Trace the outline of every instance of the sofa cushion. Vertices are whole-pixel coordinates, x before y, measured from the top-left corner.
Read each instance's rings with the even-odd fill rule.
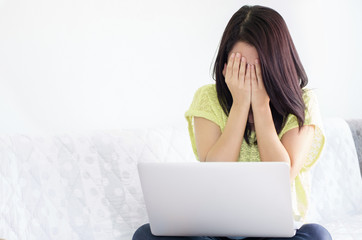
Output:
[[[360,171],[362,176],[362,119],[350,119],[346,121],[348,123],[354,139],[355,146],[356,148],[359,161]]]
[[[28,135],[6,135],[0,136],[0,157],[1,161],[0,174],[0,238],[11,239],[70,239],[89,240],[93,239],[112,240],[129,240],[137,228],[148,221],[144,202],[137,171],[137,161],[195,161],[189,141],[186,127],[182,130],[170,127],[155,129],[150,129],[107,131],[79,134],[74,133],[42,136]]]
[[[360,175],[358,159],[352,135],[348,125],[345,120],[338,118],[324,119],[326,138],[326,144],[322,155],[315,166],[311,171],[312,178],[311,203],[308,218],[308,222],[317,222],[327,226],[329,231],[332,233],[333,239],[354,239],[352,238],[336,238],[343,232],[347,232],[351,233],[360,232],[362,225],[355,225],[362,222],[362,181]]]

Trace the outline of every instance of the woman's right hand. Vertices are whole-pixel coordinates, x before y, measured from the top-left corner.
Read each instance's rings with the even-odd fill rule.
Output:
[[[245,57],[241,57],[241,53],[232,53],[229,59],[227,64],[224,64],[223,74],[225,78],[225,81],[231,93],[233,100],[233,105],[235,104],[241,106],[249,107],[251,103],[251,76],[250,65],[246,63]]]

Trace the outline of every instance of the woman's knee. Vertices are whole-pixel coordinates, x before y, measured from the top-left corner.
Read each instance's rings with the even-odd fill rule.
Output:
[[[299,230],[311,237],[311,239],[328,240],[332,240],[332,238],[328,230],[322,226],[318,224],[314,223],[309,223],[311,224],[304,224]]]
[[[152,234],[151,232],[149,223],[148,223],[146,224],[145,224],[139,227],[135,232],[133,236],[132,240],[142,240],[149,239]]]

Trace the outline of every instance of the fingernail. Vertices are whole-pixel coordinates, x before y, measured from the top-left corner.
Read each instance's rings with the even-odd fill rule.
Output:
[[[234,57],[235,55],[235,53],[233,53],[232,52],[231,57]]]
[[[259,62],[259,60],[257,59],[255,59],[255,63],[258,64]]]
[[[239,58],[240,57],[240,53],[236,53],[236,57]]]
[[[242,62],[245,62],[246,61],[245,57],[242,57]]]

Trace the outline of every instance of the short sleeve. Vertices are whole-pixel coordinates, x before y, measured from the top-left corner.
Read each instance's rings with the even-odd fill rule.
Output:
[[[305,113],[305,120],[303,125],[315,125],[315,132],[312,145],[310,150],[307,155],[307,159],[302,169],[305,171],[311,168],[319,158],[323,150],[325,143],[325,138],[324,129],[317,99],[313,91],[309,89],[304,89],[303,98],[306,106]],[[299,127],[297,119],[295,115],[289,114],[286,121],[285,125],[279,135],[280,140],[284,134],[290,130]]]
[[[193,151],[198,161],[199,160],[197,151],[196,147],[194,131],[194,117],[202,117],[211,121],[215,123],[220,126],[221,122],[219,116],[217,108],[218,105],[216,92],[214,84],[210,84],[202,87],[197,90],[195,94],[192,102],[189,108],[185,113],[185,117],[188,123],[188,128]]]

